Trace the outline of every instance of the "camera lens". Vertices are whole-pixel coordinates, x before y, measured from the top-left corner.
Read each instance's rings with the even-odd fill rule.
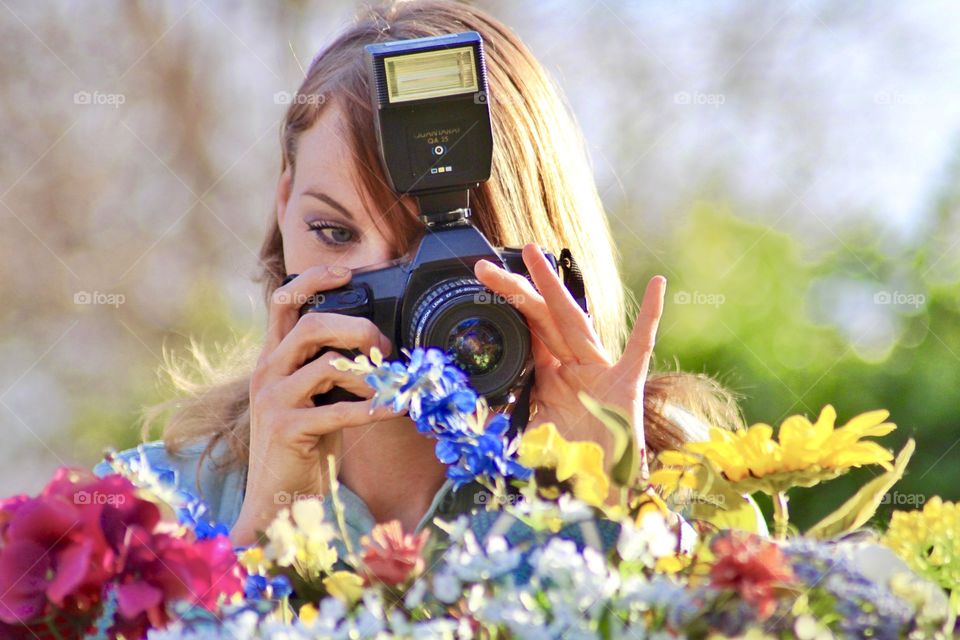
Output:
[[[447,341],[447,350],[461,367],[470,375],[484,374],[493,370],[500,363],[503,353],[503,334],[488,320],[480,318],[469,318],[462,321],[454,327]]]
[[[471,385],[493,405],[507,401],[518,381],[529,367],[530,345],[529,329],[523,317],[503,299],[492,294],[476,279],[464,277],[443,280],[426,290],[413,305],[405,333],[409,347],[437,347],[446,350],[460,367],[471,377]]]

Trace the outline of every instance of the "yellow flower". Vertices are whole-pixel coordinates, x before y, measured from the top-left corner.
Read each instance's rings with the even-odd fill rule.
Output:
[[[263,548],[254,546],[246,549],[238,555],[238,559],[241,564],[249,574],[263,574],[270,568],[271,564],[264,556]]]
[[[323,521],[323,510],[321,500],[313,499],[295,501],[292,508],[283,508],[266,530],[268,542],[264,550],[266,558],[283,567],[292,566],[300,576],[309,582],[316,581],[321,575],[331,571],[338,558],[336,549],[329,543],[334,537],[334,529]]]
[[[604,470],[603,451],[599,444],[590,441],[572,442],[566,440],[558,433],[554,423],[544,423],[525,432],[522,438],[518,453],[519,463],[530,468],[552,471],[555,479],[548,474],[535,474],[543,496],[555,498],[568,486],[576,498],[596,507],[602,506],[609,493],[609,480]]]
[[[884,421],[890,414],[884,410],[871,411],[854,417],[842,427],[835,428],[836,413],[832,405],[826,405],[815,423],[800,415],[791,416],[784,420],[779,429],[779,440],[774,439],[772,426],[762,423],[754,424],[744,431],[732,432],[711,426],[709,441],[687,443],[684,452],[664,452],[658,457],[663,467],[652,475],[651,481],[672,490],[682,487],[696,488],[697,476],[690,470],[697,465],[689,457],[690,452],[707,461],[740,492],[751,493],[760,490],[772,495],[794,486],[809,487],[842,474],[851,468],[875,463],[889,470],[894,455],[875,442],[862,440],[867,437],[883,436],[895,429],[895,425]]]
[[[942,501],[940,497],[936,496],[925,503],[922,510],[909,511],[895,511],[892,515],[890,525],[882,538],[882,542],[900,556],[914,571],[947,589],[957,589],[960,584],[960,504]]]
[[[358,601],[363,592],[363,579],[357,574],[347,571],[337,571],[323,579],[323,584],[329,594],[339,599],[349,606],[351,606]]]
[[[307,603],[300,607],[298,617],[301,622],[308,627],[311,627],[317,619],[319,613],[317,609],[313,604]]]

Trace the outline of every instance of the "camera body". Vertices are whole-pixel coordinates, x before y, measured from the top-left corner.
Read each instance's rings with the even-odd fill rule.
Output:
[[[447,351],[471,379],[472,386],[494,406],[513,403],[532,370],[530,332],[524,317],[505,299],[491,292],[474,277],[473,268],[483,258],[529,278],[519,248],[495,248],[470,221],[469,192],[490,176],[493,145],[482,40],[476,31],[456,34],[366,45],[366,54],[375,127],[381,160],[393,190],[417,197],[426,231],[414,253],[397,259],[384,267],[355,271],[348,286],[315,294],[299,313],[335,313],[369,318],[395,345],[389,359],[398,359],[417,347],[438,347]],[[585,311],[586,303],[578,270],[566,248],[561,255],[565,283]],[[316,405],[357,398],[340,388],[313,397]],[[546,258],[557,268],[558,260],[549,253]],[[351,357],[357,352],[337,350]]]
[[[509,302],[483,286],[473,275],[473,266],[478,260],[486,259],[513,272],[527,275],[519,249],[493,247],[475,226],[465,224],[453,227],[448,226],[426,234],[412,259],[374,270],[354,272],[351,282],[344,287],[316,294],[311,302],[301,309],[301,314],[312,312],[335,313],[369,318],[392,342],[395,348],[389,359],[402,357],[398,349],[435,346],[444,349],[470,377],[472,385],[494,405],[512,402],[518,387],[523,383],[531,367],[529,330],[523,317]],[[548,253],[548,257],[556,266],[556,260]]]

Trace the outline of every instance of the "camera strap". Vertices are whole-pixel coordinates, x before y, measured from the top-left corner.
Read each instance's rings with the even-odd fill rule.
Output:
[[[510,415],[510,426],[507,432],[507,439],[511,440],[524,430],[529,420],[530,408],[530,394],[533,387],[535,376],[535,372],[531,371],[515,401],[514,407]]]
[[[563,248],[560,253],[558,261],[561,271],[561,275],[564,285],[584,312],[589,315],[584,282],[582,273],[573,256],[571,251],[567,248]]]

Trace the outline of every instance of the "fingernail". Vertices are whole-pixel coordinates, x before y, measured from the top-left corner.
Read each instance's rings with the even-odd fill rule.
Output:
[[[332,275],[336,277],[344,277],[350,273],[350,269],[344,266],[338,265],[328,266],[328,272]]]
[[[478,264],[481,263],[484,265],[484,268],[496,270],[497,269],[501,269],[501,267],[495,263],[489,260],[485,259],[478,260]]]

